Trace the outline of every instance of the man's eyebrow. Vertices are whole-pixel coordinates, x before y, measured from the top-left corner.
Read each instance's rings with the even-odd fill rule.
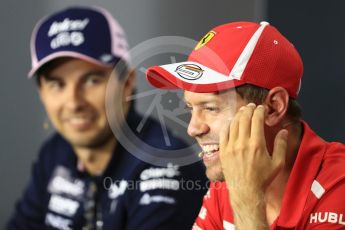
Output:
[[[43,75],[42,75],[45,80],[48,81],[57,81],[62,79],[58,76],[47,74]]]
[[[206,104],[214,104],[218,102],[214,100],[203,100],[205,101],[200,101],[196,103],[195,104],[195,105],[200,106],[202,106]],[[184,97],[183,99],[184,103],[188,105],[189,104],[190,104]]]
[[[93,76],[106,77],[106,72],[102,70],[94,70],[90,71],[82,75],[82,79],[89,78],[87,77]]]
[[[86,73],[82,75],[81,79],[85,79],[91,76],[95,76],[104,77],[106,76],[106,72],[101,70],[91,70],[93,71],[86,72]],[[59,75],[46,74],[42,76],[44,77],[43,78],[48,81],[57,81],[62,80],[62,77],[58,76]]]

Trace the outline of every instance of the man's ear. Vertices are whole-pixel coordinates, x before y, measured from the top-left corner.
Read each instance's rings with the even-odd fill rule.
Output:
[[[42,78],[44,77],[41,77],[40,81],[41,81],[38,85],[38,83],[36,84],[37,86],[37,92],[39,96],[41,103],[43,103],[43,98],[42,85]],[[38,77],[37,75],[36,77]]]
[[[129,69],[128,72],[128,76],[125,81],[124,90],[124,97],[126,98],[132,95],[136,82],[136,73],[134,69]]]
[[[265,113],[265,123],[266,125],[271,127],[276,125],[280,123],[284,118],[287,112],[288,107],[289,103],[289,95],[287,91],[287,90],[282,87],[275,87],[270,90],[263,103],[266,109]]]

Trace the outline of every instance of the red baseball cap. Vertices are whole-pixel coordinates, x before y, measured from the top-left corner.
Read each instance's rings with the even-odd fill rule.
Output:
[[[146,77],[153,86],[158,88],[171,89],[181,88],[188,91],[197,92],[214,92],[223,90],[246,84],[250,84],[269,89],[279,86],[284,87],[288,92],[291,97],[296,98],[300,89],[301,79],[303,72],[303,64],[299,54],[293,45],[274,27],[265,22],[258,23],[248,22],[234,22],[215,27],[202,38],[188,57],[188,61],[183,62],[151,67],[147,70]]]

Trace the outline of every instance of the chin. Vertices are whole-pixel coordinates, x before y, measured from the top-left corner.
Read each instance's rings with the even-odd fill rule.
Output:
[[[90,133],[88,134],[86,133],[78,135],[63,135],[65,138],[72,146],[86,148],[97,148],[101,147],[107,143],[111,138],[114,138],[111,132],[101,132],[99,133]]]
[[[74,147],[89,148],[94,145],[94,143],[93,139],[87,138],[83,138],[67,137],[65,135],[65,139]]]
[[[213,182],[221,182],[225,181],[224,176],[220,167],[208,167],[206,171],[206,175],[209,180]]]

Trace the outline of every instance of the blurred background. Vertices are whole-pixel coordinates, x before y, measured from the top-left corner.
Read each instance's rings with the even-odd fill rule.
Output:
[[[345,107],[342,101],[345,97],[345,42],[344,16],[345,2],[340,0],[328,1],[310,1],[230,0],[218,0],[214,1],[198,0],[181,1],[183,0],[167,1],[149,0],[143,1],[125,0],[57,0],[53,1],[41,0],[30,1],[8,0],[0,3],[0,16],[1,34],[0,39],[2,83],[0,85],[1,95],[0,99],[1,107],[0,132],[0,173],[1,177],[0,216],[0,228],[2,228],[13,209],[14,203],[21,194],[30,174],[30,168],[37,155],[39,146],[51,131],[43,129],[43,123],[47,119],[38,97],[35,81],[26,79],[30,66],[29,42],[31,31],[38,20],[42,17],[70,5],[98,5],[107,8],[125,29],[129,43],[133,47],[151,38],[169,35],[186,37],[198,41],[208,30],[217,25],[232,21],[244,20],[257,21],[266,20],[279,29],[298,49],[304,62],[305,69],[299,101],[302,105],[304,118],[319,135],[327,140],[345,142]],[[144,76],[139,70],[138,75],[138,92],[151,89],[144,80]],[[146,104],[141,102],[137,107],[141,112],[145,112]],[[184,137],[182,130],[175,133]]]

